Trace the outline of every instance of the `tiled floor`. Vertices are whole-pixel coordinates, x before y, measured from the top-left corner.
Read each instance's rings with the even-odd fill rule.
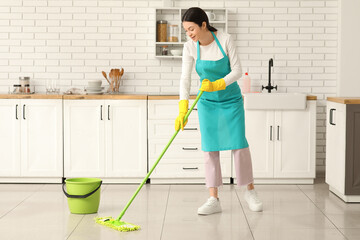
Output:
[[[66,198],[58,184],[0,184],[0,239],[5,240],[33,239],[40,240],[64,239],[75,240],[125,239],[173,240],[208,239],[206,240],[256,239],[297,240],[323,239],[330,240],[347,239],[351,240],[360,239],[360,204],[347,204],[328,191],[328,187],[321,178],[313,185],[255,185],[259,195],[264,204],[264,211],[260,213],[250,212],[243,199],[243,189],[239,189],[233,185],[225,185],[220,191],[220,198],[223,209],[222,213],[209,216],[198,216],[196,212],[198,207],[208,198],[207,191],[204,185],[145,185],[123,218],[123,220],[140,225],[142,229],[136,232],[122,233],[95,223],[93,219],[96,215],[117,217],[128,200],[136,189],[138,185],[104,185],[102,189],[100,206],[98,214],[82,215],[69,214]]]

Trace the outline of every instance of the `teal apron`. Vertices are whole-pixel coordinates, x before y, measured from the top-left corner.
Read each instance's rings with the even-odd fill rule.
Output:
[[[235,81],[223,90],[212,92],[204,92],[197,105],[200,125],[201,139],[202,150],[206,152],[228,150],[246,148],[249,146],[245,136],[245,125],[243,99],[241,93],[238,83]],[[231,72],[230,62],[215,34],[211,32],[216,42],[224,57],[218,61],[202,60],[200,58],[200,51],[199,40],[197,43],[197,53],[196,70],[200,78],[200,82],[204,79],[208,79],[212,82],[218,79],[223,78]]]

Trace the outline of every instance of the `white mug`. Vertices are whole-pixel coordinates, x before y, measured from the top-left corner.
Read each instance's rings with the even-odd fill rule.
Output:
[[[216,15],[212,12],[207,11],[205,12],[208,17],[209,21],[214,21],[216,19]]]

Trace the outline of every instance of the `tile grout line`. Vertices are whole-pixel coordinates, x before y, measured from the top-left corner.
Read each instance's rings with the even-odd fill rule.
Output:
[[[254,236],[251,228],[247,217],[242,204],[241,205],[240,197],[237,192],[235,188],[234,187],[233,192],[234,190],[236,195],[242,210],[247,223],[251,234],[253,239],[255,240],[255,237]]]
[[[81,219],[78,223],[66,238],[66,240],[69,239],[74,232],[83,220],[85,216],[84,214]]]
[[[20,205],[26,201],[28,199],[41,190],[46,184],[42,184],[44,185],[32,193],[24,199],[11,209],[7,212],[1,216],[0,215],[0,219],[2,219],[7,215],[14,210]]]
[[[164,228],[165,220],[168,206],[169,198],[171,187],[171,185],[169,185],[168,195],[167,198],[165,211],[162,225],[160,237],[160,240],[162,239],[162,236]]]
[[[298,186],[300,185],[296,185],[299,190],[312,202],[315,206],[329,221],[330,222],[331,222],[338,232],[340,232],[341,235],[346,239],[348,239],[339,229],[333,222],[316,204],[303,190]]]

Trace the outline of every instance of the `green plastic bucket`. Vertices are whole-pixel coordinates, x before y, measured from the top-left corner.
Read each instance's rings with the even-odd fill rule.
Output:
[[[66,179],[63,185],[63,192],[67,197],[69,209],[71,213],[78,214],[86,214],[97,213],[100,201],[100,196],[102,180],[97,178],[73,178],[71,179]],[[64,189],[66,184],[66,190]]]

